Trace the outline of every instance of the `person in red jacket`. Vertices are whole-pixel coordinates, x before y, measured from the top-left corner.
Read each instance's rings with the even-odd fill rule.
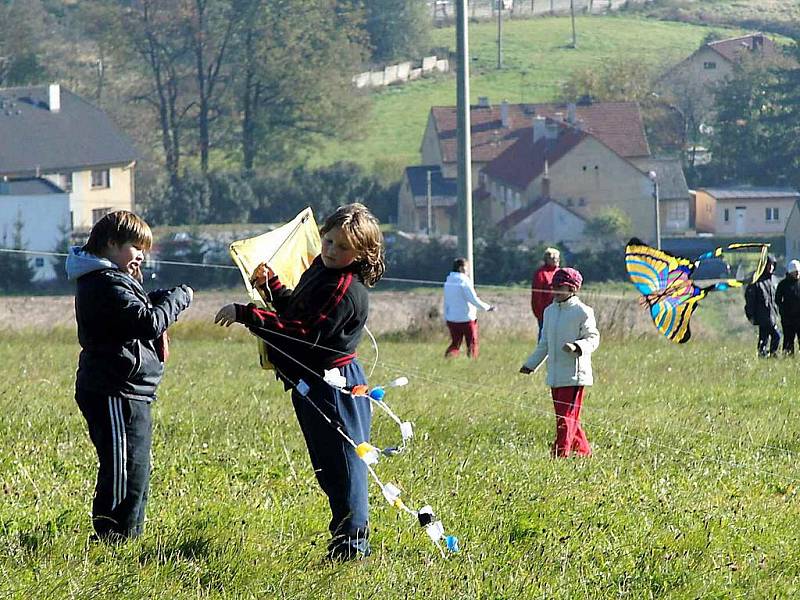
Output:
[[[531,308],[537,320],[538,326],[538,337],[541,338],[544,310],[553,302],[552,284],[553,276],[558,269],[560,264],[560,250],[549,246],[545,251],[543,256],[544,264],[535,271],[532,278],[531,293]]]

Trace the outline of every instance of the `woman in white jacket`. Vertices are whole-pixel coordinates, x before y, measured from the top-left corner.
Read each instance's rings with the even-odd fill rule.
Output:
[[[600,337],[596,325],[593,309],[580,301],[576,294],[582,283],[582,276],[576,269],[562,268],[554,273],[553,284],[555,301],[545,309],[542,335],[534,351],[528,358],[519,371],[524,374],[534,373],[548,357],[547,372],[547,383],[551,388],[556,416],[556,438],[553,448],[553,455],[557,457],[568,457],[572,451],[583,456],[591,456],[591,448],[580,423],[580,414],[585,388],[593,383],[591,355],[598,347]]]
[[[444,315],[451,337],[451,343],[444,354],[446,358],[458,356],[462,342],[466,338],[467,353],[470,357],[477,358],[479,349],[477,315],[477,309],[488,311],[494,311],[495,307],[484,302],[478,298],[471,281],[466,272],[469,262],[464,258],[458,258],[454,260],[453,269],[449,274],[444,285]]]

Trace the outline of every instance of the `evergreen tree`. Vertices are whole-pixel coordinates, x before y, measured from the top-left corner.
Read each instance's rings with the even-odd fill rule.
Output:
[[[29,289],[34,272],[29,262],[29,256],[21,253],[7,252],[0,252],[0,290],[8,292],[17,292]],[[14,250],[24,250],[23,233],[24,225],[20,212],[13,224],[13,232],[10,237],[8,230],[4,228],[0,242],[0,248]]]
[[[768,86],[769,112],[765,119],[765,126],[768,132],[772,150],[769,170],[776,174],[776,181],[785,181],[796,187],[800,187],[800,139],[796,133],[800,124],[800,38],[797,38],[788,51],[790,62],[785,66],[774,69],[775,82]]]

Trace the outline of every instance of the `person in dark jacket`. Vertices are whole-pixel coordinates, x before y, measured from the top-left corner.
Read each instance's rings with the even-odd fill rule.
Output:
[[[76,401],[87,423],[90,438],[96,450],[99,464],[92,510],[92,520],[97,540],[118,541],[140,535],[143,531],[151,468],[150,455],[152,434],[151,405],[164,370],[164,340],[166,329],[191,302],[194,292],[187,286],[147,293],[143,290],[141,270],[144,255],[153,242],[149,226],[138,216],[128,211],[117,211],[105,215],[93,228],[84,247],[72,247],[66,261],[68,278],[76,281],[75,310],[81,349],[76,380]]]
[[[777,328],[778,314],[778,309],[775,298],[776,289],[772,277],[775,269],[776,261],[775,257],[770,255],[762,275],[757,281],[748,285],[745,290],[745,313],[748,320],[751,324],[758,326],[758,353],[760,357],[776,356],[780,339],[780,333]]]
[[[778,283],[776,293],[776,303],[780,314],[783,337],[783,350],[786,355],[793,355],[795,338],[800,338],[800,261],[793,260],[788,263],[786,277]]]
[[[345,433],[356,445],[370,441],[371,410],[368,398],[348,394],[322,380],[326,370],[338,369],[349,387],[366,383],[366,377],[356,357],[356,349],[363,333],[368,314],[368,288],[374,285],[384,273],[383,244],[378,222],[365,206],[356,203],[340,207],[322,226],[322,252],[303,274],[294,290],[288,290],[266,264],[261,264],[254,273],[253,284],[265,296],[270,293],[274,310],[262,310],[253,305],[230,304],[220,308],[214,322],[227,327],[236,321],[267,342],[269,359],[286,389],[292,388],[292,401],[318,482],[328,498],[331,512],[328,557],[334,560],[348,560],[368,556],[368,467],[341,433]]]

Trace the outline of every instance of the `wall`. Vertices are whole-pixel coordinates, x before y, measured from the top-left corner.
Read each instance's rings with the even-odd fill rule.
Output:
[[[94,224],[92,210],[104,208],[114,210],[134,210],[133,183],[133,164],[129,167],[110,167],[109,188],[91,189],[91,169],[72,173],[73,188],[70,198],[73,223],[74,229],[88,229]]]
[[[698,190],[690,193],[694,196],[693,208],[694,218],[694,228],[699,233],[714,233],[716,225],[716,201],[707,193],[701,190]]]
[[[69,225],[69,199],[67,194],[55,193],[40,195],[0,195],[0,246],[12,247],[14,241],[15,223],[19,218],[23,224],[22,235],[23,248],[27,250],[38,250],[46,252],[55,252],[60,245]],[[29,261],[35,272],[33,280],[37,281],[54,279],[56,275],[54,268],[57,262],[55,257],[31,255]],[[35,266],[38,258],[42,266]]]
[[[745,207],[744,233],[756,235],[783,235],[790,212],[795,203],[795,198],[753,199],[744,199],[717,199],[716,203],[715,226],[715,233],[719,235],[736,235],[736,207]],[[777,221],[766,222],[766,209],[769,208],[778,208],[779,217]],[[724,221],[725,209],[729,210],[729,222]]]
[[[583,233],[585,221],[553,202],[549,202],[540,209],[507,231],[505,237],[523,242],[534,243],[555,244],[561,242],[565,243],[571,250],[576,251],[582,249],[584,242]]]

